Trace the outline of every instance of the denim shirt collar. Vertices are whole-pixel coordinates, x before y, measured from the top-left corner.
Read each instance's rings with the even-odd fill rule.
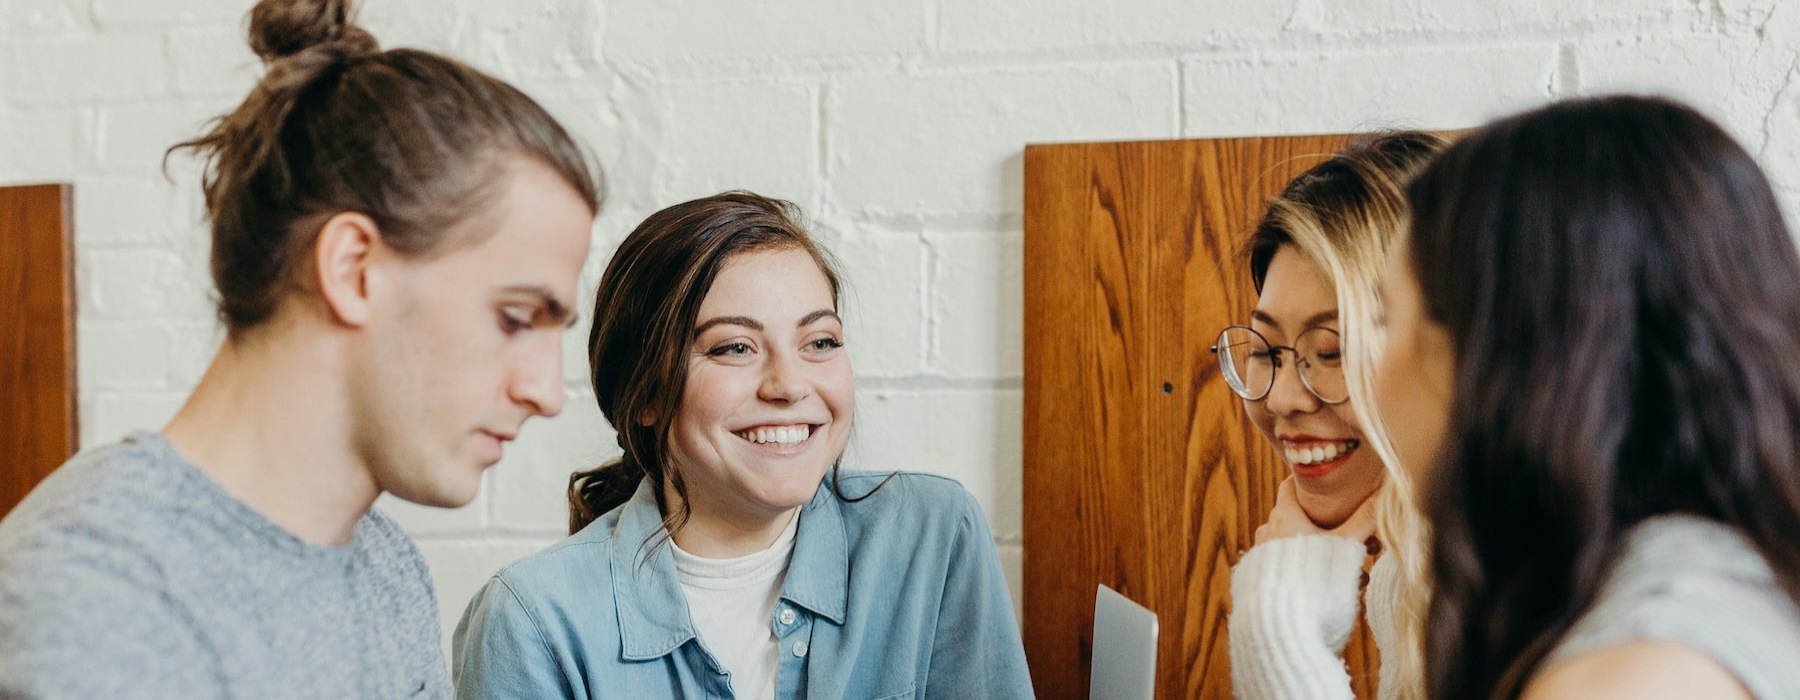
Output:
[[[665,656],[697,636],[686,600],[680,587],[670,543],[647,550],[661,536],[662,516],[649,480],[645,479],[622,509],[612,534],[610,552],[614,599],[619,625],[622,656],[628,660],[645,660]],[[848,606],[849,562],[847,536],[839,501],[823,482],[810,501],[802,507],[795,537],[795,545],[780,597],[842,626]]]

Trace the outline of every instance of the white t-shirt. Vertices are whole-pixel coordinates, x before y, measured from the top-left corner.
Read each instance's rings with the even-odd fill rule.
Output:
[[[773,614],[792,554],[799,517],[797,512],[777,539],[767,550],[733,558],[704,558],[689,553],[671,543],[679,581],[701,642],[731,673],[731,686],[737,698],[773,700],[780,649],[774,631]]]

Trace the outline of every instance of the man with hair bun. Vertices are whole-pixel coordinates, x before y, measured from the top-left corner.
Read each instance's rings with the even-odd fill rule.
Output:
[[[384,50],[354,22],[350,0],[262,0],[250,12],[249,39],[267,72],[240,105],[187,144],[205,160],[204,192],[212,231],[211,269],[226,339],[198,386],[168,426],[83,452],[46,480],[0,524],[0,698],[378,698],[451,696],[435,600],[425,562],[413,542],[372,504],[383,493],[425,505],[455,507],[474,499],[482,476],[529,417],[555,415],[564,404],[560,351],[599,204],[598,173],[583,149],[539,105],[511,86],[447,57],[413,49]]]

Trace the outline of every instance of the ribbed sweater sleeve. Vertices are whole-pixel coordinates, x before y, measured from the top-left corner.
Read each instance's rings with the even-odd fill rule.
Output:
[[[1400,585],[1398,564],[1393,556],[1381,556],[1370,570],[1370,580],[1364,594],[1365,615],[1380,656],[1379,683],[1377,697],[1381,700],[1397,700],[1400,696],[1397,654],[1393,651],[1399,648],[1396,619],[1393,608]]]
[[[1358,610],[1358,589],[1366,550],[1361,544],[1328,534],[1278,538],[1252,548],[1233,569],[1231,586],[1233,605],[1229,620],[1229,645],[1235,697],[1245,700],[1348,700],[1354,697],[1341,652],[1355,626]]]

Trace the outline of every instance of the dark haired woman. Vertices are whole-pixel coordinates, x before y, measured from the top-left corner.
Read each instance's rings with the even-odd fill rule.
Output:
[[[1494,123],[1460,140],[1410,185],[1411,236],[1394,254],[1384,283],[1389,345],[1377,373],[1377,397],[1403,466],[1423,471],[1423,506],[1432,525],[1432,590],[1425,651],[1429,696],[1440,698],[1789,698],[1800,696],[1800,382],[1792,360],[1800,349],[1800,260],[1763,173],[1719,127],[1686,107],[1658,99],[1617,97],[1559,104]]]
[[[502,444],[531,416],[555,414],[562,406],[560,350],[598,202],[596,176],[575,142],[543,109],[516,89],[451,59],[407,48],[384,51],[355,23],[346,0],[264,0],[251,11],[248,36],[267,73],[242,103],[191,144],[206,161],[204,188],[212,232],[211,269],[227,338],[191,396],[167,427],[84,452],[51,476],[0,524],[0,698],[441,698],[452,693],[428,568],[410,538],[371,505],[382,492],[425,505],[457,506],[474,499],[484,469],[501,459]]]
[[[837,465],[850,435],[853,389],[843,324],[838,314],[840,281],[828,256],[798,223],[789,204],[738,191],[676,205],[649,217],[622,243],[599,283],[589,347],[595,395],[624,452],[618,461],[571,478],[571,538],[500,571],[470,604],[454,638],[458,695],[465,698],[789,698],[1032,697],[1017,625],[986,521],[972,497],[952,480],[928,475],[839,472]]]

